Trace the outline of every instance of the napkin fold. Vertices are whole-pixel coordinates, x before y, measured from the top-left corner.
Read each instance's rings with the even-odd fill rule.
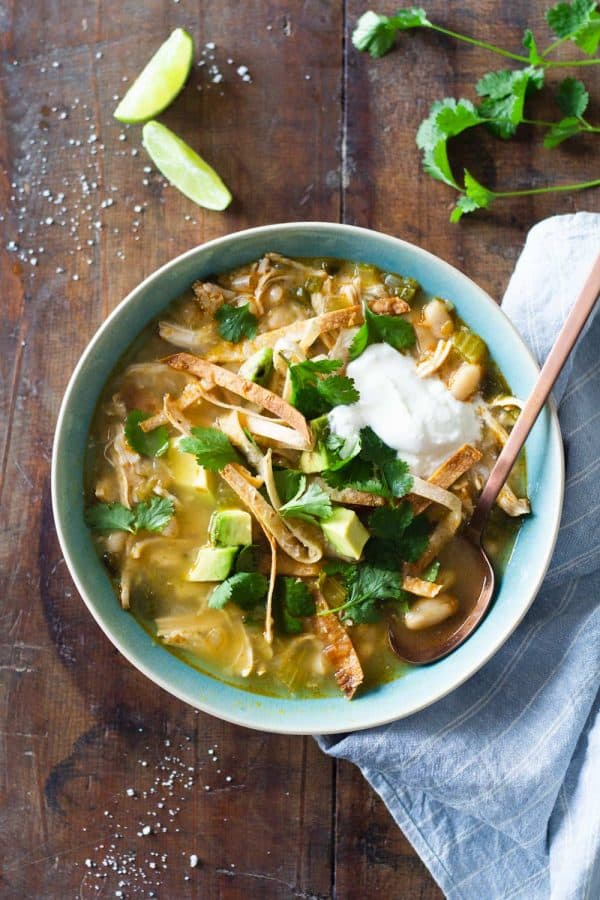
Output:
[[[448,898],[466,900],[515,900],[594,900],[600,896],[600,312],[596,309],[554,390],[566,453],[566,495],[559,536],[549,572],[531,609],[514,634],[483,669],[453,693],[412,717],[364,732],[317,738],[326,753],[353,761],[382,798]],[[502,307],[542,364],[600,248],[600,214],[582,213],[549,218],[532,228],[507,289]]]

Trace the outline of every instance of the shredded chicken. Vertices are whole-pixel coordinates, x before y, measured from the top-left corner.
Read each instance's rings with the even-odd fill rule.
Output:
[[[202,311],[212,316],[223,304],[227,299],[231,300],[235,295],[233,291],[228,291],[220,286],[209,282],[204,282],[198,281],[193,283],[192,289]]]
[[[373,313],[398,316],[410,312],[411,308],[409,304],[403,299],[395,297],[383,296],[368,301],[367,304]]]

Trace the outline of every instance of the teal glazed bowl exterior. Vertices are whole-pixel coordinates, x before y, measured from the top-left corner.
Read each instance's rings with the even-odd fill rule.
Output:
[[[562,443],[556,413],[547,405],[527,441],[529,491],[533,513],[525,520],[490,613],[470,639],[451,655],[430,666],[409,669],[393,681],[359,695],[350,703],[345,698],[289,699],[257,695],[229,685],[188,666],[152,640],[132,616],[121,609],[83,519],[83,469],[88,430],[100,392],[116,363],[140,331],[195,280],[248,263],[270,250],[290,256],[329,256],[363,261],[416,278],[427,292],[449,299],[462,317],[486,342],[517,397],[528,396],[539,370],[518,333],[494,301],[465,275],[437,257],[405,241],[366,229],[338,224],[305,222],[260,227],[228,235],[186,252],[148,277],[124,299],[99,329],[82,356],[69,383],[58,418],[52,461],[52,492],[55,521],[64,557],[77,587],[94,618],[121,653],[156,684],[195,707],[229,721],[264,731],[291,733],[330,733],[363,729],[410,715],[443,698],[482,667],[513,632],[533,601],[548,566],[557,535],[562,505],[564,478]]]

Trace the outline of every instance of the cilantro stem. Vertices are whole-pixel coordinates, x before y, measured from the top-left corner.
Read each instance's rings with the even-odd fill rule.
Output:
[[[550,122],[542,120],[534,120],[523,118],[520,123],[549,128],[552,128],[559,124],[559,122]],[[600,126],[593,126],[584,119],[580,117],[578,117],[581,123],[580,132],[585,133],[600,133]],[[494,120],[485,120],[489,122]]]
[[[596,179],[588,182],[582,182],[566,185],[559,185],[549,186],[542,188],[511,191],[493,192],[494,197],[511,197],[535,195],[554,192],[562,192],[574,190],[580,190],[600,186],[600,179]]]
[[[521,54],[517,54],[487,42],[476,39],[453,31],[430,22],[428,27],[433,30],[461,41],[490,51],[502,56],[521,62],[528,64],[529,58]]]
[[[337,613],[356,604],[356,599],[352,599],[348,601],[337,607],[319,611],[317,614],[319,616],[329,615],[330,614]]]

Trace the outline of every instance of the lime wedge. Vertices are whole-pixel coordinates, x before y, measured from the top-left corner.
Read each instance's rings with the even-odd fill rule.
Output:
[[[177,27],[156,52],[126,93],[114,112],[114,118],[126,123],[139,123],[155,117],[171,103],[182,89],[189,74],[193,61],[194,47],[191,35],[183,29]]]
[[[218,175],[192,148],[161,123],[151,120],[143,127],[143,145],[159,171],[177,188],[190,199],[201,206],[213,210],[223,210],[231,203],[232,195]]]

